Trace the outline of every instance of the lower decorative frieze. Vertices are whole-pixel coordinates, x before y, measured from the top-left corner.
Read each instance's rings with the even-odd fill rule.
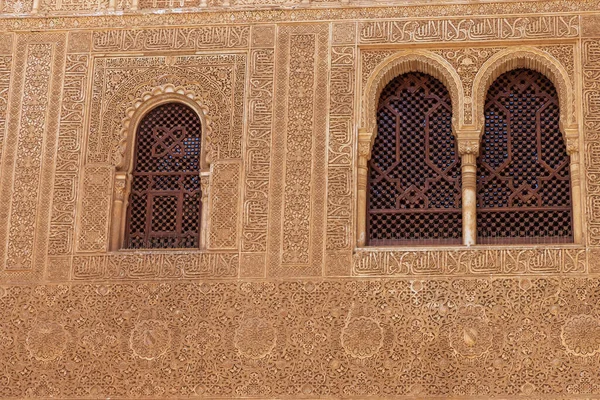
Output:
[[[0,286],[0,398],[101,398],[250,397],[257,398],[290,397],[417,398],[448,396],[455,398],[592,398],[600,395],[600,278],[537,277],[463,279],[358,279],[231,282],[233,281],[96,284],[82,283],[40,286]]]

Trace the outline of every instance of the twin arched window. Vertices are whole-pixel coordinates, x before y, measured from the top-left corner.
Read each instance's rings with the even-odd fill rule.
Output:
[[[478,243],[528,243],[540,241],[569,242],[573,240],[569,161],[564,140],[559,127],[559,107],[556,89],[550,80],[540,73],[526,69],[516,69],[501,75],[489,88],[485,105],[485,124],[477,166],[477,229]],[[378,129],[369,164],[368,180],[367,223],[369,245],[402,244],[432,244],[459,243],[462,235],[461,206],[461,164],[451,124],[451,101],[447,90],[441,82],[430,75],[414,72],[398,76],[385,87],[380,97],[377,118]]]
[[[132,179],[126,219],[125,248],[135,249],[142,248],[199,248],[199,242],[201,207],[200,166],[202,129],[200,118],[191,108],[181,103],[168,103],[154,108],[143,117],[137,129],[133,163]]]

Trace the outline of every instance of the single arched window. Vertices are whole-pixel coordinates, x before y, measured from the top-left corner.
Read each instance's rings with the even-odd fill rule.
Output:
[[[201,210],[200,168],[201,134],[201,120],[194,110],[181,103],[167,103],[151,110],[141,121],[137,129],[131,188],[128,205],[125,241],[125,248],[198,248]]]
[[[452,110],[449,92],[440,81],[429,75],[417,72],[412,72],[395,77],[383,90],[379,102],[377,118],[377,133],[369,162],[367,216],[368,245],[406,244],[427,244],[460,243],[462,234],[461,197],[461,167],[455,139],[452,130]]]
[[[499,76],[488,90],[485,106],[485,125],[480,154],[477,163],[477,221],[478,243],[496,243],[569,242],[573,241],[569,159],[559,124],[559,103],[556,90],[552,82],[542,74],[528,69],[516,69]]]

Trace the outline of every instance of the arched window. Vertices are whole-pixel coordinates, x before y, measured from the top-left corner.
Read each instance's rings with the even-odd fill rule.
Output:
[[[478,243],[494,243],[569,242],[573,241],[569,159],[559,125],[559,104],[556,89],[550,80],[538,72],[526,69],[516,69],[500,75],[488,90],[485,106],[485,125],[480,154],[477,163],[477,221]]]
[[[401,244],[423,244],[460,243],[462,231],[461,204],[461,166],[452,129],[452,110],[450,97],[447,89],[440,81],[424,73],[412,72],[395,77],[381,92],[377,115],[377,135],[375,139],[369,164],[368,180],[367,221],[368,243],[372,245]]]
[[[128,205],[125,233],[125,248],[198,248],[201,210],[200,167],[201,133],[201,120],[192,108],[180,103],[167,103],[151,110],[141,121],[137,129],[131,188]]]

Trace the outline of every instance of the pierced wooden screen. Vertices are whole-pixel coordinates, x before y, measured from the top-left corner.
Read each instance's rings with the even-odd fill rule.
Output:
[[[199,235],[201,208],[201,197],[199,173],[200,169],[201,121],[194,111],[186,105],[178,103],[169,103],[157,107],[149,112],[142,120],[137,130],[133,177],[127,216],[126,248],[190,248],[199,247]]]
[[[513,242],[572,242],[572,216],[569,161],[564,140],[559,128],[559,106],[557,92],[551,81],[540,73],[525,69],[516,69],[502,75],[493,83],[488,92],[485,107],[485,127],[478,164],[477,191],[477,211],[478,243]]]
[[[451,124],[452,116],[451,101],[448,91],[440,81],[426,74],[414,72],[398,76],[385,87],[381,95],[378,110],[378,130],[369,164],[368,199],[367,217],[369,245],[403,244],[460,243],[462,233],[461,210],[461,168]]]

